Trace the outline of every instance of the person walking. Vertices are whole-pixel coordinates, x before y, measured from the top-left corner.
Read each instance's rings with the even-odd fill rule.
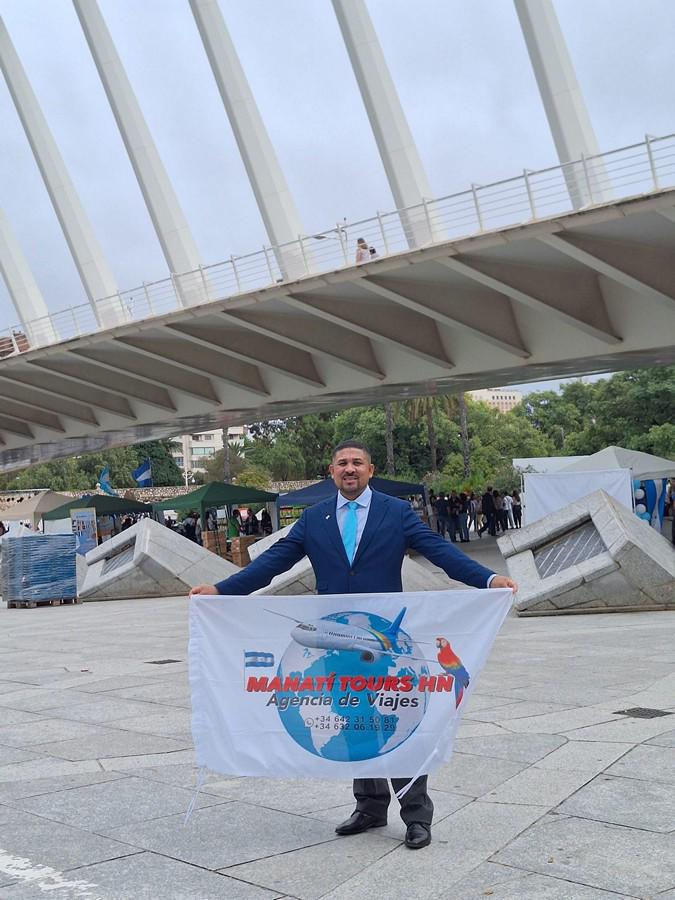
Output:
[[[449,500],[447,496],[439,495],[436,501],[436,505],[438,520],[438,531],[441,536],[444,537],[446,532],[450,534],[450,521]]]
[[[470,501],[468,495],[463,492],[459,494],[460,505],[459,522],[460,542],[467,543],[470,541],[469,531],[470,507]]]
[[[522,507],[520,495],[518,491],[514,490],[512,496],[512,510],[516,529],[520,529],[522,521]]]
[[[337,489],[337,495],[306,509],[284,540],[279,541],[238,573],[215,585],[198,585],[190,594],[245,595],[264,587],[277,575],[288,570],[306,555],[314,569],[318,594],[394,593],[402,591],[401,568],[407,548],[416,550],[445,571],[448,576],[476,588],[497,587],[517,589],[516,583],[508,577],[491,572],[446,542],[421,521],[406,501],[372,490],[369,485],[374,470],[369,449],[358,440],[347,440],[335,447],[329,470]],[[412,782],[410,778],[392,778],[394,792],[409,788],[400,800],[402,818],[406,826],[406,847],[417,850],[430,844],[433,804],[427,790],[427,775],[421,775]],[[391,796],[387,779],[356,779],[353,784],[356,807],[352,815],[335,828],[339,835],[352,835],[385,825]]]
[[[428,510],[429,508],[429,526],[433,531],[438,531],[438,515],[436,503],[437,499],[435,494],[431,493],[429,496]]]
[[[504,525],[503,512],[504,512],[503,505],[503,498],[499,491],[495,489],[493,492],[493,500],[495,512],[496,530],[500,530],[505,531],[506,529]]]
[[[482,497],[482,512],[485,518],[485,522],[479,531],[479,536],[481,536],[486,529],[491,536],[495,536],[496,532],[496,510],[494,502],[493,492],[491,487],[488,486]]]
[[[361,237],[357,239],[355,263],[360,265],[370,261],[371,257],[370,249],[365,239]]]
[[[511,495],[505,491],[502,496],[503,504],[503,515],[505,524],[508,528],[515,529],[515,523],[513,513],[513,503]]]
[[[450,532],[450,538],[453,543],[457,541],[457,536],[461,528],[460,524],[461,508],[462,506],[460,498],[457,493],[453,490],[450,495],[449,502]]]

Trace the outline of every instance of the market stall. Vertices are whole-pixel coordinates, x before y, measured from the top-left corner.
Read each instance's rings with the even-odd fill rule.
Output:
[[[101,541],[110,538],[123,529],[119,517],[142,514],[151,515],[153,511],[152,506],[128,498],[97,494],[70,499],[65,503],[47,512],[42,516],[45,533],[60,533],[75,532],[78,538],[78,553],[83,554]]]
[[[210,482],[185,495],[176,497],[152,505],[156,513],[168,510],[198,513],[201,523],[201,542],[204,547],[241,565],[247,564],[249,560],[247,549],[249,543],[255,541],[256,537],[237,536],[233,533],[228,536],[227,529],[220,525],[217,517],[208,517],[209,510],[227,509],[229,518],[232,508],[241,506],[245,508],[271,504],[273,509],[278,494],[244,486],[222,482]]]

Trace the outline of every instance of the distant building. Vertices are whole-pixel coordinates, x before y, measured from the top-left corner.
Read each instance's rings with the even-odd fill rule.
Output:
[[[523,395],[517,390],[506,388],[490,388],[471,391],[467,393],[473,400],[485,403],[500,412],[505,413],[512,410],[522,402]]]
[[[190,477],[188,473],[206,473],[206,464],[217,452],[223,448],[222,431],[221,429],[199,433],[182,435],[173,439],[174,447],[172,451],[172,456],[176,464],[183,472],[187,482]],[[247,426],[231,426],[228,430],[229,442],[241,440],[248,435]]]

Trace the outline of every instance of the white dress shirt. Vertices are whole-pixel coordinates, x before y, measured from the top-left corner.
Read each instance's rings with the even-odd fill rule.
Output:
[[[372,496],[372,491],[368,485],[363,492],[353,501],[358,504],[356,509],[357,523],[357,528],[354,555],[356,554],[366,523],[368,517]],[[345,519],[348,511],[347,506],[350,500],[338,492],[337,499],[336,515],[338,527],[341,535],[342,535]]]
[[[354,500],[358,504],[356,509],[357,521],[357,529],[354,553],[355,557],[367,521],[372,497],[372,491],[368,485],[363,492]],[[344,522],[348,511],[347,506],[350,500],[344,496],[338,491],[337,497],[336,516],[338,527],[342,536]],[[496,576],[496,572],[488,578],[486,587],[489,588],[492,580]]]

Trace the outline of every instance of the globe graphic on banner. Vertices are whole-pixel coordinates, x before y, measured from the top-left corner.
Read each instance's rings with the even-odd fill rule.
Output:
[[[398,633],[395,649],[401,655],[383,654],[369,662],[364,660],[359,651],[310,649],[292,640],[279,663],[278,674],[283,681],[285,677],[315,678],[334,674],[332,689],[319,691],[324,699],[322,705],[287,705],[291,698],[316,697],[317,693],[302,690],[278,692],[280,719],[289,736],[300,746],[315,755],[333,761],[359,761],[381,756],[395,749],[411,736],[424,717],[428,701],[427,692],[417,692],[419,675],[430,675],[425,659],[410,659],[409,655],[427,657],[402,628]],[[322,619],[382,632],[390,625],[390,621],[372,613],[350,611],[327,615]],[[376,689],[387,676],[408,677],[414,689],[407,692]],[[373,689],[341,690],[340,676],[351,678],[362,676]],[[344,704],[349,694],[349,705]],[[382,705],[386,699],[391,705]]]

